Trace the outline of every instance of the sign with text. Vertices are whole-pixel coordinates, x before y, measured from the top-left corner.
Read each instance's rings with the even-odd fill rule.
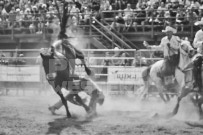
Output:
[[[142,71],[146,68],[144,67],[109,67],[108,70],[108,83],[115,84],[128,84],[141,85],[143,84],[142,75]]]
[[[24,67],[18,66],[20,67],[16,66],[10,66],[0,65],[0,81],[11,82],[40,82],[40,66],[28,66]]]

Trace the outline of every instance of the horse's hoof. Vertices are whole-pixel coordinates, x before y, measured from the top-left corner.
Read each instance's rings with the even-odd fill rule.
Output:
[[[50,108],[48,108],[50,112],[51,110],[52,115],[56,115],[55,110],[57,110],[53,107],[49,107]]]

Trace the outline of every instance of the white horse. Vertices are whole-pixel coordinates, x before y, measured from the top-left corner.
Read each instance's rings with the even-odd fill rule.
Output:
[[[197,57],[201,55],[197,55],[199,54],[193,55],[195,54],[195,50],[191,46],[189,41],[181,41],[179,57],[179,63],[175,71],[175,79],[169,79],[173,81],[169,82],[169,84],[167,84],[163,81],[163,80],[158,74],[160,71],[164,63],[164,60],[161,60],[156,62],[145,70],[142,72],[144,83],[144,93],[148,93],[149,87],[153,82],[158,91],[161,98],[165,101],[166,101],[163,94],[168,92],[167,88],[168,89],[167,85],[169,85],[171,83],[173,83],[174,84],[178,94],[179,94],[178,97],[177,103],[172,113],[172,115],[178,114],[177,113],[179,108],[179,104],[182,98],[186,96],[191,92],[193,91],[193,71],[192,73],[193,63],[194,59],[199,58]],[[199,101],[198,105],[200,114],[202,114],[201,104]]]

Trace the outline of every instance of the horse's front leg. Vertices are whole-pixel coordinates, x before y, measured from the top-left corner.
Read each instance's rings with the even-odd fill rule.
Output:
[[[160,86],[157,87],[159,94],[160,98],[165,102],[163,103],[167,103],[168,101],[169,100],[165,99],[164,95],[167,95],[164,93],[165,89],[164,87],[158,87]]]
[[[172,116],[176,115],[178,111],[180,102],[182,99],[183,98],[188,95],[189,92],[190,94],[191,90],[188,88],[183,87],[181,91],[181,93],[177,100],[176,106],[175,107],[172,112]]]
[[[68,119],[69,118],[71,118],[71,115],[68,108],[67,102],[62,93],[60,92],[62,91],[58,91],[57,93],[60,97],[62,102],[65,107]]]
[[[160,98],[165,102],[163,103],[167,103],[167,99],[165,99],[164,95],[165,95],[164,91],[166,91],[166,90],[161,79],[162,78],[157,78],[157,80],[155,84],[158,90]]]
[[[179,109],[179,106],[181,99],[182,101],[182,97],[180,97],[182,96],[178,97],[176,104],[172,112],[172,116],[176,115]]]
[[[166,99],[168,103],[170,100],[170,95],[168,94],[164,94],[166,95]]]
[[[81,105],[83,106],[87,113],[88,112],[90,111],[90,107],[89,107],[86,105],[78,94],[74,94],[75,98],[76,96],[76,101]]]

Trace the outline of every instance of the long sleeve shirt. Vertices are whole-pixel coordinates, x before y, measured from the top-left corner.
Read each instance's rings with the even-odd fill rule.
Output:
[[[197,48],[197,51],[200,53],[202,53],[203,49],[202,51],[203,37],[203,31],[201,30],[197,31],[197,33],[195,35],[195,37],[193,43],[194,48]]]
[[[169,40],[167,36],[163,37],[159,46],[151,46],[152,49],[160,50],[163,51],[164,57],[170,56],[176,54],[178,54],[178,51],[180,42],[180,38],[177,36],[175,36],[173,35],[170,40]],[[169,43],[170,45],[170,49],[167,44]]]

